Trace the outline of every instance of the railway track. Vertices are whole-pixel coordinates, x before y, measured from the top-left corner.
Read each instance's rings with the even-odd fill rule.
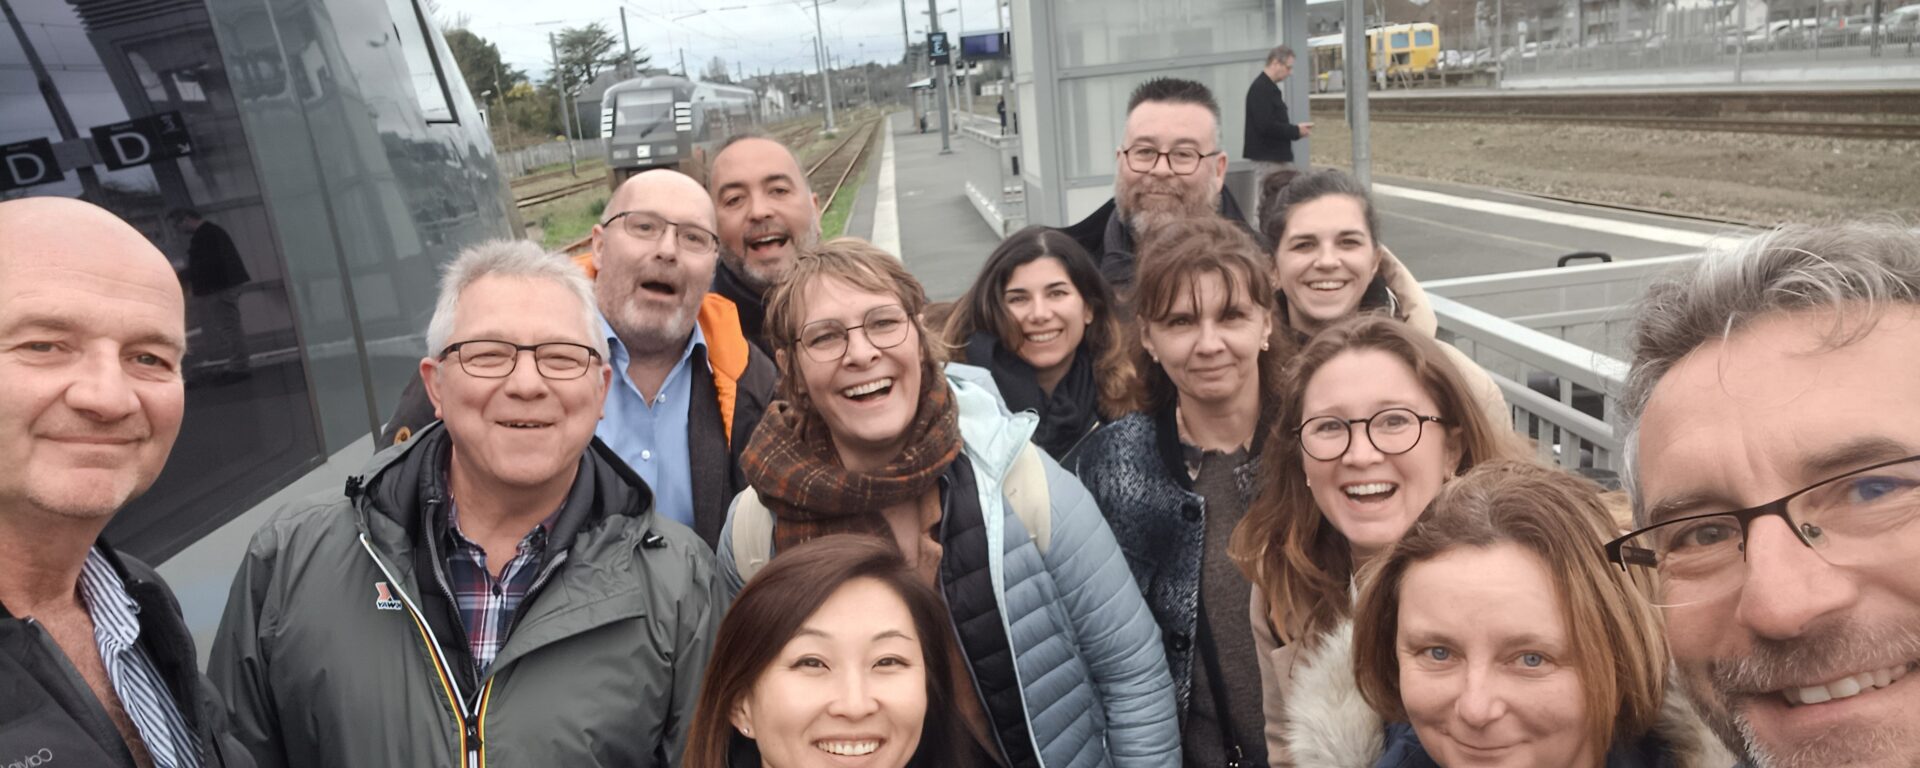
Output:
[[[1383,122],[1514,122],[1599,125],[1646,129],[1802,135],[1889,140],[1920,140],[1920,90],[1889,90],[1849,91],[1612,92],[1602,93],[1479,93],[1374,97],[1369,100],[1370,119]],[[1319,94],[1311,99],[1314,110],[1335,115],[1344,112],[1344,96]]]
[[[516,198],[515,203],[517,208],[524,209],[537,205],[558,200],[579,192],[606,186],[604,179],[595,178],[586,180],[560,188],[546,191],[523,198]]]
[[[881,119],[869,119],[854,127],[843,139],[805,169],[810,186],[816,190],[825,189],[829,190],[819,210],[823,213],[830,208],[839,191],[846,183],[875,136]],[[775,133],[774,137],[792,146],[796,139],[812,132],[814,128],[810,125]],[[585,253],[591,246],[591,236],[586,236],[567,245],[561,250],[569,256],[577,256]],[[560,196],[572,193],[567,190],[560,190]],[[531,203],[520,203],[523,208]]]
[[[848,133],[847,137],[834,147],[807,170],[807,175],[811,188],[818,190],[825,186],[829,191],[820,208],[822,215],[831,208],[834,200],[868,149],[880,123],[879,119],[870,119]]]
[[[1894,140],[1920,140],[1920,124],[1854,121],[1826,121],[1731,118],[1666,118],[1605,115],[1519,115],[1496,113],[1411,113],[1388,112],[1371,114],[1369,119],[1379,122],[1415,123],[1426,122],[1516,122],[1591,125],[1642,129],[1775,134]]]

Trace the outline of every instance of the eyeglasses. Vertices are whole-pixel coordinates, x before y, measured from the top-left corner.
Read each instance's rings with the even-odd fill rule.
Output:
[[[717,235],[698,226],[681,222],[671,222],[652,213],[641,211],[626,211],[608,218],[602,223],[602,227],[610,227],[616,222],[620,222],[624,231],[631,236],[644,241],[659,242],[670,228],[676,231],[676,248],[693,254],[704,255],[715,253],[718,247]]]
[[[1817,483],[1772,502],[1747,509],[1690,516],[1663,521],[1607,543],[1607,557],[1633,577],[1660,607],[1679,607],[1713,600],[1739,591],[1746,581],[1746,547],[1755,520],[1771,516],[1781,518],[1799,541],[1831,565],[1847,567],[1872,565],[1911,555],[1913,541],[1899,539],[1920,515],[1920,455],[1875,464]]]
[[[1316,460],[1331,461],[1341,458],[1351,447],[1353,426],[1365,423],[1367,439],[1383,455],[1400,455],[1412,450],[1421,438],[1425,423],[1447,423],[1441,417],[1419,414],[1408,408],[1389,408],[1363,419],[1344,419],[1333,416],[1322,416],[1306,420],[1295,432],[1305,453]]]
[[[1189,175],[1198,170],[1201,160],[1221,154],[1219,150],[1206,153],[1202,153],[1195,149],[1182,147],[1169,151],[1162,151],[1150,145],[1137,145],[1126,149],[1122,152],[1130,169],[1137,173],[1150,173],[1162,157],[1166,158],[1169,170],[1176,175]]]
[[[537,373],[549,380],[570,380],[582,377],[601,356],[597,351],[584,345],[567,342],[550,342],[533,345],[522,345],[498,340],[471,340],[448,345],[439,356],[442,360],[457,353],[458,362],[463,371],[474,377],[495,379],[508,377],[515,371],[520,351],[532,351]]]
[[[803,327],[798,342],[809,358],[820,363],[838,362],[844,357],[848,348],[851,332],[857,329],[863,330],[870,345],[877,349],[890,349],[905,341],[913,322],[904,309],[896,304],[873,308],[865,314],[861,324],[848,327],[835,320],[823,320],[810,323]]]

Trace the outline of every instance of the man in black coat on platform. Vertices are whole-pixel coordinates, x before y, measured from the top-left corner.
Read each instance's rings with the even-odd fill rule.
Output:
[[[1294,51],[1283,45],[1271,49],[1262,71],[1255,77],[1249,88],[1245,101],[1244,158],[1256,162],[1256,178],[1262,179],[1281,165],[1294,162],[1292,142],[1310,136],[1313,123],[1292,124],[1279,84],[1291,74],[1295,58]]]

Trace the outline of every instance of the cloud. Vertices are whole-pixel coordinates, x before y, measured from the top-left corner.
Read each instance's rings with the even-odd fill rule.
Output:
[[[715,55],[749,75],[759,72],[817,71],[812,39],[816,28],[812,2],[798,0],[579,0],[439,0],[443,17],[467,16],[469,30],[498,45],[506,62],[543,80],[550,67],[548,33],[599,22],[620,36],[620,8],[626,8],[628,36],[637,53],[643,47],[653,58],[653,65],[678,69],[682,50],[689,70],[697,74]],[[838,66],[849,66],[866,61],[893,63],[902,57],[901,0],[836,0],[820,3],[818,25]],[[956,7],[964,4],[965,30],[998,29],[995,0],[939,0],[943,27],[952,32],[961,29]],[[904,0],[910,29],[919,40],[926,24],[926,0]]]

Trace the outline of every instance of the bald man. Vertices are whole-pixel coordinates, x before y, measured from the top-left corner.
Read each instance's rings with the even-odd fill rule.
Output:
[[[0,321],[0,489],[0,691],[0,764],[164,767],[251,765],[228,738],[221,708],[199,674],[192,640],[171,592],[150,567],[113,550],[99,535],[115,514],[152,485],[166,461],[182,423],[185,396],[181,368],[186,342],[183,293],[166,258],[141,234],[106,210],[76,200],[40,197],[0,203]]]
[[[777,375],[773,361],[747,340],[736,304],[709,290],[720,254],[713,203],[700,183],[679,172],[662,169],[632,176],[616,190],[591,234],[595,300],[609,348],[614,377],[596,435],[648,484],[660,514],[692,528],[711,548],[716,543],[731,499],[746,486],[737,458],[772,398]],[[412,385],[385,433],[385,444],[400,441],[433,418],[424,392]]]
[[[755,134],[731,136],[713,157],[709,178],[722,241],[721,260],[712,289],[738,304],[748,337],[767,351],[771,348],[764,324],[766,300],[772,288],[783,281],[800,254],[814,247],[820,236],[819,198],[811,190],[805,173],[790,149],[776,140]]]

